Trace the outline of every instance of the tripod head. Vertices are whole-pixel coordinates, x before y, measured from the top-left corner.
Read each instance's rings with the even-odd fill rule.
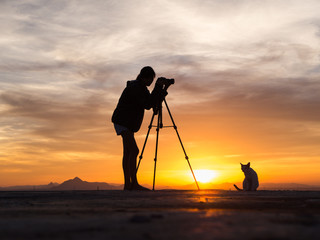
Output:
[[[161,87],[161,90],[159,98],[158,98],[156,103],[154,107],[153,106],[153,111],[156,116],[161,110],[162,112],[162,103],[168,93],[167,94],[167,90],[173,83],[174,85],[175,81],[174,79],[168,79],[164,77],[160,77],[159,79],[158,77],[156,84]],[[161,117],[162,119],[162,114]]]
[[[165,99],[165,96],[167,95],[162,95],[156,104],[153,108],[154,115],[158,115],[158,128],[163,128],[162,113],[162,103]]]
[[[157,101],[157,102],[153,108],[153,111],[155,115],[158,115],[161,110],[162,112],[162,103],[165,98],[165,96],[160,96],[162,97],[158,100]]]

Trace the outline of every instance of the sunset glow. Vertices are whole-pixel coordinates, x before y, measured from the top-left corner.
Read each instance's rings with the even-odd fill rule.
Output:
[[[192,166],[200,182],[207,183],[242,182],[244,176],[239,164],[250,162],[253,169],[258,173],[260,182],[283,183],[289,182],[319,185],[320,153],[320,60],[320,0],[294,0],[264,1],[245,0],[207,1],[196,0],[156,1],[48,1],[32,0],[20,1],[1,1],[0,72],[0,186],[32,184],[47,184],[51,182],[60,182],[77,176],[86,181],[98,181],[112,183],[123,183],[122,164],[122,140],[115,132],[110,118],[127,81],[135,78],[143,66],[152,66],[157,75],[175,79],[175,83],[170,87],[166,98]],[[160,129],[157,171],[157,184],[165,186],[181,186],[193,184],[193,180],[178,139],[173,128]],[[152,184],[156,131],[152,129],[138,174],[139,182],[148,185]],[[153,110],[146,112],[140,131],[134,134],[141,152]],[[164,108],[164,124],[172,124]],[[152,92],[154,83],[148,88]]]
[[[203,183],[208,183],[213,181],[217,175],[217,173],[215,171],[211,170],[202,169],[200,170],[194,170],[194,173],[196,178],[198,182]]]

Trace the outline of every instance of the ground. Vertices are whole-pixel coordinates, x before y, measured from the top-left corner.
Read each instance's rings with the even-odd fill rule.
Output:
[[[166,190],[142,192],[118,191],[69,191],[37,192],[33,191],[25,192],[0,192],[0,236],[1,240],[10,239],[91,239],[185,239],[261,239],[320,239],[320,192],[300,191],[272,191],[242,192],[218,190],[196,191]]]

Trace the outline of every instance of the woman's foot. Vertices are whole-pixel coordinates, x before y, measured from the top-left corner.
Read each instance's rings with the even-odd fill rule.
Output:
[[[127,191],[131,191],[132,189],[132,184],[126,184],[125,183],[124,188],[123,190]]]
[[[132,185],[132,190],[139,191],[151,191],[151,190],[138,184],[137,184],[133,186]]]

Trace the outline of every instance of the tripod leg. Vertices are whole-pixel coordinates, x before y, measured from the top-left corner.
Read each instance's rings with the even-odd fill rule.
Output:
[[[145,148],[148,138],[150,131],[152,127],[152,124],[154,119],[155,113],[153,113],[150,123],[148,127],[147,135],[146,136],[143,147],[141,153],[139,157],[139,161],[136,169],[136,173],[138,171],[140,164],[141,161],[143,157],[143,155]]]
[[[195,182],[198,189],[199,191],[200,189],[194,173],[189,160],[189,157],[188,157],[184,147],[176,126],[171,113],[167,104],[166,100],[164,99],[165,104],[167,109],[172,122],[172,123],[177,135],[182,148],[185,155],[185,158],[187,161],[192,174]]]
[[[160,124],[161,120],[161,116],[159,113],[158,117],[158,121],[156,131],[157,131],[156,142],[155,154],[154,163],[154,170],[153,183],[153,187],[152,189],[154,192],[155,188],[155,183],[156,169],[157,161],[158,145],[159,136]]]

